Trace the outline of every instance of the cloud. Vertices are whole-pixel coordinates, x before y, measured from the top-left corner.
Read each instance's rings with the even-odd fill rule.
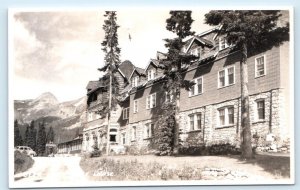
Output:
[[[69,11],[31,12],[17,12],[14,16],[13,24],[14,54],[14,69],[16,77],[16,96],[20,99],[33,98],[46,91],[50,91],[56,95],[60,100],[67,100],[71,98],[81,97],[85,95],[85,85],[91,80],[97,80],[102,74],[96,70],[103,65],[104,55],[101,49],[101,44],[104,34],[102,27],[104,20],[104,11]],[[157,51],[167,52],[163,39],[173,37],[175,35],[165,29],[165,21],[169,16],[169,10],[135,10],[125,9],[117,12],[117,22],[120,27],[118,31],[119,41],[119,46],[121,49],[121,60],[131,60],[136,66],[144,68],[148,63],[150,58],[155,58]],[[192,16],[195,21],[191,27],[198,32],[207,30],[209,27],[203,24],[203,12],[198,12],[194,11]],[[22,94],[20,89],[35,89],[31,92],[27,92]],[[133,39],[129,40],[129,33]]]

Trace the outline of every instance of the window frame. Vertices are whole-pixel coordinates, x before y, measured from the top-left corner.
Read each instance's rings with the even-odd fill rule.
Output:
[[[256,113],[256,121],[265,121],[266,117],[266,110],[265,99],[257,99],[256,101],[255,99],[256,105],[256,111],[255,109]],[[263,111],[263,117],[264,115],[263,119],[260,119],[259,116],[259,107],[258,106],[260,102],[263,102],[263,109],[262,107]]]
[[[138,111],[138,100],[134,100],[133,105],[133,113],[137,113]]]
[[[257,78],[265,76],[267,74],[266,65],[266,61],[267,63],[266,59],[266,55],[264,54],[256,57],[255,58],[255,78]],[[263,66],[264,70],[264,74],[260,75],[258,75],[258,69],[257,71],[258,67],[257,64],[258,64],[257,60],[260,58],[262,58],[263,56],[264,68]]]
[[[157,77],[157,69],[156,68],[152,68],[148,70],[147,73],[147,79],[148,81],[153,80]]]
[[[128,106],[127,108],[123,108],[123,114],[122,112],[123,118],[123,120],[129,119],[129,113],[130,109]]]
[[[195,112],[197,113],[193,113],[188,115],[189,125],[188,124],[189,130],[187,131],[191,132],[196,131],[202,131],[202,112]],[[199,127],[198,119],[198,115],[200,115],[200,125]],[[193,128],[191,125],[192,121],[193,123]],[[190,119],[193,118],[193,120]]]
[[[137,137],[137,125],[136,127],[135,125],[131,127],[131,141],[136,141]]]
[[[224,37],[219,37],[219,44],[218,42],[219,47],[219,51],[223,50],[231,46],[229,45],[226,38]],[[224,41],[224,48],[222,47],[223,43]]]
[[[151,93],[153,94],[149,94],[146,98],[146,109],[150,109],[155,108],[157,104],[156,100],[157,98],[156,97],[156,93]]]
[[[231,105],[227,106],[221,107],[217,109],[217,113],[218,119],[216,127],[217,128],[227,127],[234,126],[236,122],[234,116],[235,118],[235,109],[233,105]],[[233,121],[233,123],[229,123],[230,120],[229,115],[232,115]],[[224,118],[224,124],[221,124],[221,116],[225,117]],[[229,114],[229,109],[232,109],[233,110],[232,114]],[[224,115],[220,115],[220,114],[223,109],[224,111]]]
[[[189,91],[189,97],[191,97],[203,94],[204,79],[203,78],[205,77],[201,76],[199,77],[198,77],[192,80],[195,84],[193,85]],[[198,86],[199,88],[198,80],[201,79],[201,91],[199,94],[199,89]],[[192,95],[192,91],[194,92]]]
[[[133,76],[131,80],[132,86],[133,87],[137,87],[138,85],[139,80],[139,76],[134,76],[134,78]]]
[[[235,65],[232,65],[225,67],[221,70],[218,71],[218,77],[217,82],[218,80],[218,89],[219,89],[230,86],[235,85],[236,82],[236,78]],[[233,68],[233,83],[231,84],[229,84],[229,79],[228,70],[230,69]],[[220,86],[220,72],[221,72],[224,71],[224,86]]]
[[[148,122],[150,123],[146,123],[144,126],[144,136],[143,134],[145,140],[146,139],[152,138],[152,128],[154,127],[154,123]],[[149,134],[148,132],[149,130]]]

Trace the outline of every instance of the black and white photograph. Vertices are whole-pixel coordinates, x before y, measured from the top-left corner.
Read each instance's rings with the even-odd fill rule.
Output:
[[[145,8],[102,8],[76,9],[9,9],[8,21],[9,49],[9,186],[16,188],[51,187],[149,186],[174,185],[225,185],[294,184],[294,77],[293,8],[286,7],[246,9],[246,8],[207,9],[194,7],[189,9]]]

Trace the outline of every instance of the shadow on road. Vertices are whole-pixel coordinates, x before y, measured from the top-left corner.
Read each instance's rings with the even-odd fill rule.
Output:
[[[255,154],[255,159],[247,160],[248,161],[242,160],[240,159],[241,162],[245,164],[250,164],[257,165],[263,168],[264,170],[265,171],[270,173],[276,177],[277,176],[278,178],[282,177],[289,178],[290,176],[290,157],[288,156],[281,156],[269,154],[264,155],[262,154],[257,154],[256,156]]]

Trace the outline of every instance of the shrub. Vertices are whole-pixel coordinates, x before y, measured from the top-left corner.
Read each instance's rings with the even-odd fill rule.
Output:
[[[90,154],[90,157],[100,157],[101,156],[101,152],[98,147],[96,143],[94,146],[93,144],[93,150]]]
[[[179,153],[182,155],[236,155],[240,154],[240,148],[235,145],[229,143],[223,142],[214,142],[217,144],[198,145],[185,145],[180,147],[179,149]]]
[[[14,154],[14,174],[26,171],[27,170],[32,167],[33,163],[34,165],[34,161],[29,155],[19,152],[21,151],[15,151]]]

